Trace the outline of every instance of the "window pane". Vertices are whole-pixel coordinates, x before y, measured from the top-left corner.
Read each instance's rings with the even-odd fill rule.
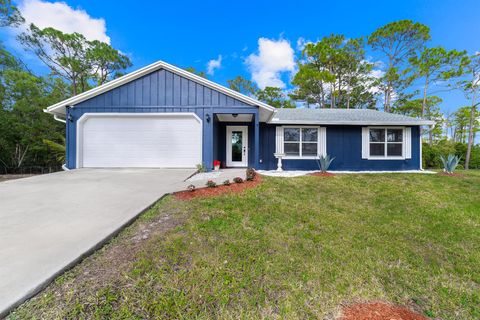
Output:
[[[385,140],[385,130],[383,129],[370,129],[370,142],[384,142]]]
[[[286,155],[293,156],[299,156],[299,147],[300,143],[285,143],[284,146],[284,152]]]
[[[233,131],[231,140],[232,139],[231,143],[232,143],[231,157],[232,161],[242,161],[242,156],[243,136],[242,138],[243,132],[241,131]]]
[[[370,143],[370,156],[384,156],[385,150],[385,145],[382,143]]]
[[[300,141],[300,129],[298,128],[284,128],[284,141]]]
[[[387,145],[387,155],[390,156],[402,156],[402,144],[400,143],[390,143],[388,144]]]
[[[308,141],[317,142],[318,136],[318,130],[315,128],[303,128],[302,131],[302,141]]]
[[[390,142],[402,142],[403,140],[403,130],[401,129],[388,129],[387,132],[387,141]]]
[[[302,143],[302,156],[317,156],[317,143]]]

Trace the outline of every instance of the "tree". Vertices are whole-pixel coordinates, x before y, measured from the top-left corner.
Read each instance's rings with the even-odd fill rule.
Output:
[[[92,77],[97,80],[97,85],[102,85],[113,78],[117,78],[118,76],[123,75],[122,71],[132,66],[130,59],[125,55],[120,52],[109,45],[95,39],[94,41],[88,42],[88,46],[86,56],[92,70]]]
[[[310,43],[305,46],[299,64],[299,70],[292,82],[297,88],[291,95],[293,99],[305,101],[308,105],[313,104],[323,108],[329,104],[330,108],[343,107],[343,108],[371,106],[370,101],[376,101],[375,94],[372,88],[375,81],[371,75],[373,65],[365,60],[364,43],[362,39],[352,39],[346,40],[343,35],[332,35],[323,38],[316,43]],[[369,101],[364,103],[361,101]]]
[[[466,74],[468,74],[468,78],[459,82],[466,96],[471,99],[470,113],[469,120],[469,129],[467,147],[465,162],[465,169],[468,170],[471,156],[472,147],[474,143],[474,133],[476,128],[476,124],[478,120],[478,115],[476,107],[480,102],[477,102],[478,97],[478,93],[480,85],[480,53],[478,53],[470,58],[470,62],[467,67]]]
[[[8,0],[0,0],[0,27],[15,26],[17,26],[23,23],[24,23],[24,19],[21,15],[19,11],[16,6],[12,4],[12,1]]]
[[[413,73],[412,78],[423,78],[423,89],[422,106],[420,114],[418,116],[423,118],[423,117],[432,113],[425,109],[429,107],[427,101],[429,97],[428,92],[430,85],[434,85],[440,82],[444,82],[456,77],[462,76],[465,67],[468,62],[468,58],[465,51],[461,52],[454,50],[447,51],[442,47],[427,48],[425,47],[418,56],[412,56],[409,60],[413,68]],[[429,138],[429,144],[432,144],[432,136],[430,133]]]
[[[258,88],[252,81],[246,79],[239,75],[235,78],[227,81],[229,88],[236,91],[249,96],[256,96],[257,93],[259,89]]]
[[[422,117],[422,113],[427,118],[435,121],[435,126],[428,131],[429,144],[432,144],[434,138],[440,138],[442,134],[445,121],[442,113],[441,113],[439,105],[444,101],[439,97],[435,96],[428,96],[426,100],[421,99],[417,99],[402,101],[402,103],[397,104],[393,109],[394,112],[406,115],[413,117]]]
[[[0,110],[0,162],[5,167],[19,168],[26,165],[47,166],[53,165],[57,166],[58,162],[49,151],[47,146],[43,143],[43,139],[55,141],[60,141],[64,135],[64,125],[52,119],[50,115],[43,112],[44,108],[65,98],[64,92],[65,84],[57,79],[37,77],[24,70],[9,69],[4,72],[5,88],[5,95],[4,104]]]
[[[429,28],[425,25],[408,20],[402,20],[390,23],[374,31],[368,38],[368,43],[374,51],[379,51],[383,53],[387,60],[387,64],[384,76],[382,78],[382,89],[384,93],[384,111],[390,112],[393,94],[400,94],[403,89],[409,84],[408,80],[404,77],[405,64],[411,56],[425,44],[430,39]]]
[[[29,49],[44,63],[48,66],[54,75],[60,76],[71,83],[71,88],[73,95],[85,90],[86,83],[91,67],[88,63],[87,54],[87,42],[84,36],[78,33],[66,34],[53,28],[40,29],[33,24],[31,24],[28,32],[24,32],[18,36],[20,41],[25,47]]]
[[[290,100],[280,88],[276,87],[265,87],[264,89],[257,92],[257,98],[261,101],[267,104],[276,108],[296,108],[295,104]]]
[[[183,69],[189,72],[197,75],[203,78],[207,78],[206,73],[203,71],[198,71],[193,67],[189,66],[191,67],[187,67]]]
[[[71,84],[71,91],[73,95],[86,91],[94,84],[100,85],[120,74],[125,69],[131,66],[130,59],[109,45],[96,40],[92,41],[87,41],[83,35],[78,33],[67,34],[53,28],[40,29],[31,23],[29,30],[20,34],[18,38],[25,47],[30,50],[44,63],[48,66],[53,75],[59,76]]]

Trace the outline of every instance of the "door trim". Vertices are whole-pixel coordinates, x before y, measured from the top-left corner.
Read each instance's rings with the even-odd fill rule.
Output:
[[[249,152],[248,137],[248,126],[226,126],[226,167],[248,167],[248,156]],[[241,162],[233,162],[231,159],[232,144],[231,143],[231,136],[233,131],[243,131],[242,137],[243,139],[242,143],[243,143],[244,150]]]
[[[82,114],[76,122],[75,153],[75,168],[83,168],[83,126],[86,121],[91,118],[111,117],[115,118],[130,117],[144,117],[148,118],[155,117],[163,118],[182,117],[193,117],[198,123],[202,125],[202,120],[195,113],[191,112],[163,112],[165,113],[159,112],[150,113],[148,112],[142,113],[120,112],[101,112],[95,113],[97,112],[89,112]],[[201,143],[200,149],[202,153],[202,160],[203,158],[203,139]]]

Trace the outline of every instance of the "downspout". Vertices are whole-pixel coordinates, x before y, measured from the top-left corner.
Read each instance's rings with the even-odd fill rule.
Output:
[[[66,119],[63,119],[58,116],[59,115],[54,114],[54,116],[53,114],[54,120],[61,122],[65,124],[66,124]],[[64,165],[63,163],[61,167],[62,169],[62,170],[66,171],[70,171],[70,169],[66,166],[65,162]]]

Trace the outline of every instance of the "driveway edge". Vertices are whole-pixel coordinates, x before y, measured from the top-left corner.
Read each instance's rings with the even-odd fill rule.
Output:
[[[35,296],[49,285],[59,276],[72,269],[86,258],[88,257],[108,243],[122,231],[129,226],[138,219],[138,217],[150,209],[158,202],[172,193],[165,193],[124,223],[103,239],[65,266],[55,273],[50,277],[33,289],[31,290],[16,302],[12,304],[5,309],[0,311],[0,319],[4,319],[16,308],[28,300]]]

